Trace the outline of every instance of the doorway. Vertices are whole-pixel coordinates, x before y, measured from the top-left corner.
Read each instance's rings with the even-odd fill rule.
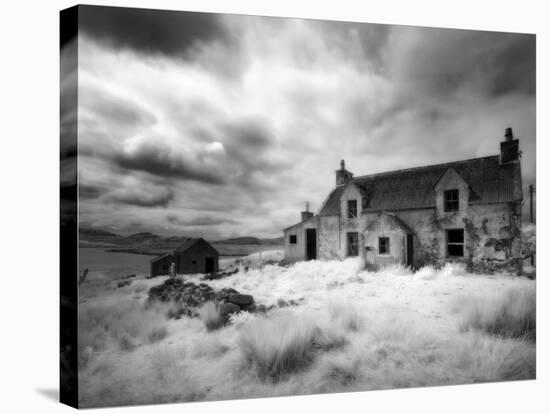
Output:
[[[214,258],[210,257],[206,257],[205,260],[205,273],[210,273],[214,272]]]
[[[316,249],[316,229],[306,229],[306,260],[316,260],[317,256]]]
[[[414,258],[414,239],[412,234],[407,234],[407,250],[406,265],[411,267],[413,266]]]

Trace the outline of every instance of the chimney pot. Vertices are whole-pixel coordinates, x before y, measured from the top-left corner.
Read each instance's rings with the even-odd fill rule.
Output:
[[[346,169],[345,168],[345,161],[342,159],[340,163],[341,169],[342,170]]]
[[[513,132],[511,127],[509,127],[505,129],[505,141],[512,141],[514,137],[513,136]]]

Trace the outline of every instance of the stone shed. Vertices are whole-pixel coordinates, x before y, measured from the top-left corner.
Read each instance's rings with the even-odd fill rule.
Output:
[[[151,276],[164,275],[169,274],[171,262],[175,264],[175,270],[177,274],[213,273],[219,271],[219,253],[212,245],[202,238],[190,238],[172,252],[158,257],[151,260]]]

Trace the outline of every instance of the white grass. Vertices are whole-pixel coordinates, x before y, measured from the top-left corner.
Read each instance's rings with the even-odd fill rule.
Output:
[[[465,330],[474,329],[481,330],[493,335],[530,340],[535,340],[536,334],[536,294],[534,286],[529,286],[522,289],[509,289],[502,293],[497,294],[492,297],[482,297],[476,296],[462,299],[462,311],[463,319],[461,327]]]
[[[535,378],[535,342],[529,335],[501,332],[534,332],[531,294],[534,290],[535,281],[504,275],[485,276],[468,274],[459,266],[448,266],[440,270],[427,268],[415,273],[399,267],[373,272],[362,271],[358,259],[341,262],[316,262],[298,263],[287,268],[269,265],[251,267],[227,278],[208,282],[213,288],[233,287],[243,293],[251,293],[258,304],[276,305],[279,300],[296,301],[298,305],[273,310],[265,315],[242,313],[231,316],[229,325],[209,330],[205,325],[216,323],[216,309],[212,303],[201,310],[201,319],[167,320],[165,308],[144,308],[147,288],[164,280],[137,280],[128,287],[110,290],[81,304],[80,318],[81,402],[84,407],[124,404],[208,400],[467,383]]]

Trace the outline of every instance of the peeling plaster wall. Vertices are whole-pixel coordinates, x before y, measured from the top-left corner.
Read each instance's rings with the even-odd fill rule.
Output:
[[[319,242],[318,247],[318,258],[325,260],[336,260],[345,258],[341,253],[341,246],[345,241],[341,238],[340,229],[340,216],[323,216],[319,218],[318,238]]]
[[[352,232],[357,232],[359,237],[359,255],[361,255],[364,250],[364,237],[365,221],[361,214],[362,204],[362,196],[358,188],[352,183],[347,185],[341,197],[340,203],[341,203],[340,210],[343,214],[340,218],[340,238],[341,242],[337,254],[339,257],[343,258],[347,257],[347,233]],[[348,218],[348,200],[357,200],[357,218]]]
[[[385,214],[370,213],[363,216],[368,228],[364,232],[365,247],[363,250],[367,263],[378,266],[382,266],[392,264],[406,264],[406,232],[389,216]],[[390,246],[389,254],[380,254],[379,249],[379,237],[388,237]]]

